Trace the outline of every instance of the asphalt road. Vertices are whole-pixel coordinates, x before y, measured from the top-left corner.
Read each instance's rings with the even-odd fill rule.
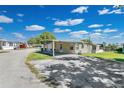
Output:
[[[45,84],[40,82],[34,75],[34,74],[31,73],[29,69],[24,62],[25,62],[26,58],[28,54],[34,51],[36,51],[36,49],[27,49],[23,50],[11,50],[10,52],[6,53],[0,53],[0,87],[3,88],[39,88],[48,87]]]

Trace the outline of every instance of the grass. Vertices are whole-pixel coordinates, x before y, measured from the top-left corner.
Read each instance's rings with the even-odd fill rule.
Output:
[[[52,57],[48,55],[39,53],[37,52],[33,53],[30,53],[27,58],[27,61],[38,60],[40,60],[51,59]]]
[[[32,73],[34,73],[37,78],[43,81],[45,80],[45,78],[34,66],[30,61],[35,60],[40,60],[51,59],[53,57],[48,55],[47,55],[39,53],[40,52],[36,52],[34,53],[30,53],[27,58],[25,62],[26,65],[28,66]]]
[[[87,56],[101,58],[110,59],[118,61],[120,61],[124,62],[124,54],[119,53],[115,52],[104,52],[100,53],[96,53],[86,54],[82,54],[82,56]]]

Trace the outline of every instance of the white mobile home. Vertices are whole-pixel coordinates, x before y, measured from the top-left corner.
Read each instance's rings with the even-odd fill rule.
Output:
[[[18,47],[19,43],[17,42],[8,41],[3,39],[0,39],[0,49],[3,50],[14,49]]]
[[[90,53],[95,53],[96,51],[96,45],[92,44],[85,43],[81,41],[82,42],[68,41],[62,41],[54,40],[56,41],[47,42],[49,43],[45,44],[42,50],[43,52],[48,53],[53,55],[53,56],[58,53],[71,54],[75,54]]]

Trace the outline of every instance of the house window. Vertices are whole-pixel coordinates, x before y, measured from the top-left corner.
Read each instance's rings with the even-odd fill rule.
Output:
[[[62,50],[62,44],[60,44],[60,50]]]
[[[71,45],[70,50],[74,50],[73,45],[72,47]]]

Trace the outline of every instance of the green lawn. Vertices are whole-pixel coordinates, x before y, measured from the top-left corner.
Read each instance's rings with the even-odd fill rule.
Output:
[[[39,60],[50,59],[53,57],[51,56],[39,53],[30,53],[27,58],[27,61],[35,60]]]
[[[110,59],[119,61],[123,61],[124,63],[124,54],[113,52],[104,52],[102,53],[98,53],[86,54],[82,54],[82,56],[88,56],[101,58]]]

